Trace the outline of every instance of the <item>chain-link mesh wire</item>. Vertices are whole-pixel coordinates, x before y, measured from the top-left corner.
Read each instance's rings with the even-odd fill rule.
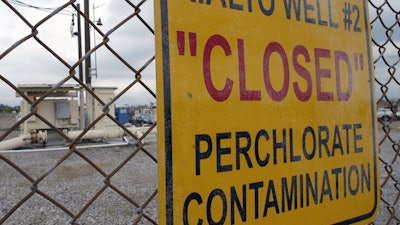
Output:
[[[83,10],[73,1],[65,1],[63,5],[52,8],[41,8],[48,12],[46,16],[33,19],[22,13],[20,8],[30,6],[20,1],[10,1],[2,0],[0,7],[9,10],[13,15],[13,20],[24,25],[25,29],[14,34],[8,39],[4,38],[10,31],[2,31],[1,40],[8,40],[6,48],[0,49],[0,62],[10,60],[28,43],[36,43],[36,49],[52,57],[43,67],[56,63],[64,75],[55,75],[54,84],[37,98],[31,98],[18,85],[14,80],[13,68],[5,73],[0,69],[0,81],[2,89],[11,89],[24,99],[27,103],[29,111],[17,122],[13,123],[0,133],[0,141],[4,141],[12,137],[26,121],[34,118],[46,124],[53,134],[63,138],[67,143],[64,150],[50,151],[29,151],[19,154],[0,153],[0,224],[142,224],[157,224],[157,145],[143,143],[155,130],[156,122],[143,129],[143,134],[134,132],[114,118],[110,111],[113,104],[138,89],[144,90],[155,102],[156,96],[149,77],[152,72],[150,68],[154,62],[154,51],[138,60],[127,55],[124,48],[117,44],[123,41],[136,44],[140,49],[143,39],[135,40],[138,32],[147,34],[146,38],[153,42],[154,38],[153,24],[142,16],[145,10],[152,12],[152,3],[145,0],[139,2],[121,1],[129,13],[109,16],[118,18],[117,22],[107,28],[100,28],[93,19],[86,16]],[[381,166],[381,203],[377,218],[373,224],[400,224],[400,159],[399,132],[400,76],[397,70],[400,59],[400,5],[397,0],[369,0],[376,82],[377,98],[378,111],[380,160]],[[76,85],[93,98],[95,105],[103,112],[89,122],[77,137],[71,138],[50,119],[43,116],[38,110],[38,106],[64,86],[71,83]],[[41,28],[52,22],[56,16],[65,14],[65,9],[76,18],[87,21],[98,42],[94,41],[93,46],[77,60],[74,60],[56,47],[65,43],[53,43],[51,37],[41,36]],[[112,59],[123,68],[124,73],[110,79],[121,79],[125,84],[113,98],[105,100],[100,98],[78,72],[89,57],[96,57],[96,53],[101,53]],[[99,147],[92,149],[84,145],[84,137],[104,118],[107,118],[124,133],[124,139],[131,139],[122,147]],[[118,37],[134,24],[141,24],[142,29],[129,31],[132,38],[125,40]],[[24,66],[24,60],[35,60],[35,58],[19,58],[15,65]],[[94,70],[99,80],[102,75],[96,67],[87,69]],[[32,68],[24,68],[30,73],[35,74]]]
[[[0,50],[0,59],[3,63],[10,60],[28,45],[34,45],[35,53],[49,56],[42,66],[59,67],[61,75],[57,75],[55,79],[37,80],[32,74],[25,84],[45,84],[50,80],[55,81],[55,85],[36,85],[46,89],[38,96],[32,97],[14,81],[18,67],[6,69],[4,65],[0,79],[3,90],[11,89],[25,101],[27,110],[17,122],[0,134],[0,141],[12,140],[12,135],[27,122],[34,120],[46,125],[51,134],[65,140],[65,148],[52,151],[29,151],[17,154],[0,153],[0,224],[151,224],[157,224],[157,148],[152,144],[145,144],[143,140],[155,131],[156,121],[144,128],[127,127],[116,120],[112,112],[115,103],[131,92],[135,93],[142,89],[155,101],[155,94],[148,78],[151,74],[150,66],[154,67],[154,49],[140,58],[139,62],[134,60],[125,52],[126,46],[121,46],[121,33],[129,32],[131,45],[140,46],[144,41],[133,39],[141,33],[146,33],[149,41],[154,42],[153,24],[149,24],[142,16],[142,10],[146,9],[152,15],[152,2],[145,1],[118,1],[123,7],[125,14],[111,15],[119,19],[107,28],[100,28],[98,23],[88,16],[75,1],[66,1],[56,7],[41,7],[21,1],[9,1],[3,0],[0,5],[3,11],[11,12],[15,24],[19,24],[19,30],[2,31],[2,41],[9,40],[4,36],[7,31],[13,39],[10,45]],[[87,111],[91,110],[89,104],[100,110],[99,114],[79,122],[87,125],[72,138],[61,126],[54,123],[53,118],[42,115],[40,111],[41,104],[45,104],[47,99],[55,98],[68,85],[76,86],[85,93]],[[78,17],[87,27],[74,32],[75,26],[71,24],[71,32],[80,38],[79,50],[69,50],[73,52],[82,51],[84,34],[93,33],[91,37],[85,39],[85,44],[93,38],[92,45],[76,60],[59,47],[68,44],[51,39],[64,28],[69,28],[64,24],[59,24],[56,30],[44,34],[40,31],[49,30],[48,26],[56,21],[59,16],[72,16],[72,23],[76,23]],[[102,76],[88,59],[96,57],[97,53],[105,55],[119,65],[119,74],[114,74],[102,83],[121,79],[123,84],[114,98],[103,99],[95,90],[90,80],[97,78],[99,84]],[[122,133],[121,137],[125,140],[123,147],[110,147],[89,149],[85,139],[100,122],[108,119],[108,126],[97,131],[106,133],[109,128]],[[26,12],[25,8],[47,11],[45,16],[33,18]],[[36,58],[26,57],[16,59],[21,66],[27,61],[31,61],[35,64],[44,63]],[[25,68],[26,74],[41,73],[33,68]],[[96,6],[85,2],[85,9],[93,8],[93,14]],[[83,80],[83,66],[90,72]],[[64,118],[60,112],[57,118]]]
[[[370,16],[372,31],[373,53],[374,57],[376,89],[379,126],[379,141],[381,176],[381,196],[380,209],[377,218],[373,224],[400,224],[400,162],[399,158],[400,154],[400,147],[399,145],[400,137],[399,133],[400,129],[400,115],[399,111],[400,97],[400,76],[398,71],[400,59],[400,2],[393,0],[369,0],[370,10]]]

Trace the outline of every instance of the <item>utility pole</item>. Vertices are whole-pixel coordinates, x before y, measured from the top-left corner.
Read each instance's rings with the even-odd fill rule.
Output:
[[[80,129],[83,130],[85,126],[85,118],[84,114],[85,106],[84,94],[83,87],[81,87],[80,90]],[[81,59],[82,57],[82,47],[81,45],[82,41],[81,34],[82,36],[81,25],[81,20],[80,15],[81,14],[77,13],[77,25],[78,33],[77,31],[78,43],[78,59]],[[79,80],[82,82],[84,82],[83,77],[83,70],[82,63],[80,63],[78,69],[79,67]],[[77,4],[77,7],[80,12],[80,4]]]
[[[90,16],[89,0],[84,0],[84,15],[85,13],[87,19],[85,19],[85,54],[87,54],[90,50],[91,49],[90,44],[90,25],[88,19]],[[87,113],[88,123],[91,123],[93,120],[93,111],[94,113],[93,104],[93,97],[90,93],[86,92],[86,109]],[[85,82],[88,87],[92,90],[91,79],[91,59],[90,55],[88,55],[85,61]]]
[[[86,57],[85,64],[85,83],[88,85],[92,84],[91,83],[91,73],[90,69],[91,65],[91,59],[90,55]],[[88,20],[86,18],[85,22],[85,53],[88,53],[90,50],[90,25]],[[84,0],[84,12],[87,18],[90,18],[89,9],[89,0]]]

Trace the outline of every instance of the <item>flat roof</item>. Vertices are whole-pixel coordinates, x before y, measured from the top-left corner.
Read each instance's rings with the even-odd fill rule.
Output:
[[[41,96],[47,92],[55,86],[57,85],[55,84],[18,84],[17,86],[21,91],[26,92],[28,96],[32,96],[36,97]],[[47,97],[74,97],[78,96],[76,92],[80,90],[80,85],[76,84],[63,84],[55,90]],[[17,97],[21,97],[17,91],[16,95]],[[74,92],[76,93],[71,93]]]

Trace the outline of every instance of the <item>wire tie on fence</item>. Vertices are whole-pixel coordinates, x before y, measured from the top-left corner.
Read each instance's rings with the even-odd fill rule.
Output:
[[[143,208],[141,207],[139,207],[136,211],[137,214],[142,214],[143,212]]]
[[[138,139],[140,140],[135,140],[137,141],[136,145],[138,148],[142,148],[144,146],[144,142],[143,144],[142,140]]]
[[[110,182],[111,184],[109,175],[103,179],[103,181],[106,185],[107,183],[107,186],[110,186]]]
[[[102,112],[105,113],[109,113],[109,106],[114,102],[111,101],[109,102],[107,102],[102,108]]]
[[[30,109],[31,112],[35,113],[39,110],[38,109],[35,105],[35,107],[31,106]]]
[[[35,192],[38,190],[38,185],[35,181],[34,184],[33,182],[31,186],[30,184],[30,189]]]

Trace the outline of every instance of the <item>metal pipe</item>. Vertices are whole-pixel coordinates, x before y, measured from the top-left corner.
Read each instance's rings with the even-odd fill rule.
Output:
[[[112,126],[114,127],[105,127],[102,129],[94,130],[90,130],[86,132],[82,138],[83,139],[95,139],[100,138],[105,140],[117,138],[121,138],[125,136],[125,131],[121,128],[117,126]],[[129,127],[128,130],[134,134],[139,137],[140,137],[144,134],[140,131],[140,128],[134,127]],[[81,135],[82,131],[71,131],[67,133],[67,136],[72,139],[76,139],[79,135]]]
[[[10,139],[6,140],[0,142],[0,152],[17,148],[26,145],[33,143],[47,143],[47,131],[43,132],[39,132],[34,135],[30,134],[24,134],[15,138]],[[104,127],[103,129],[95,130],[89,130],[81,139],[95,139],[100,138],[106,140],[125,137],[125,131],[121,128],[117,126],[111,127]],[[129,127],[127,129],[138,137],[142,137],[143,133],[141,132],[148,128],[142,127]],[[68,138],[75,139],[84,131],[71,131],[67,133]],[[124,138],[125,143],[128,144],[130,143]],[[81,148],[88,148],[88,146],[81,146]],[[102,147],[102,145],[93,145],[98,147]],[[66,148],[56,148],[61,150]],[[144,140],[140,141],[144,144]],[[125,145],[123,144],[116,144],[119,145]]]
[[[68,150],[71,148],[67,147],[55,147],[53,148],[48,148],[32,149],[20,150],[16,151],[8,150],[0,150],[0,154],[11,153],[29,153],[38,152],[57,151]],[[125,141],[123,142],[117,143],[97,144],[90,145],[78,146],[75,148],[80,149],[100,148],[102,147],[115,147],[126,146],[130,144],[130,143]]]
[[[0,150],[5,150],[14,149],[31,143],[31,135],[29,134],[23,134],[23,135],[13,138],[5,140],[0,142]]]
[[[82,138],[83,139],[97,139],[95,138],[109,139],[122,137],[124,133],[125,132],[121,131],[123,129],[119,129],[109,128],[110,129],[105,128],[104,129],[94,130],[90,130],[86,132]],[[82,132],[83,131],[69,131],[67,134],[68,137],[72,139],[76,139]]]

